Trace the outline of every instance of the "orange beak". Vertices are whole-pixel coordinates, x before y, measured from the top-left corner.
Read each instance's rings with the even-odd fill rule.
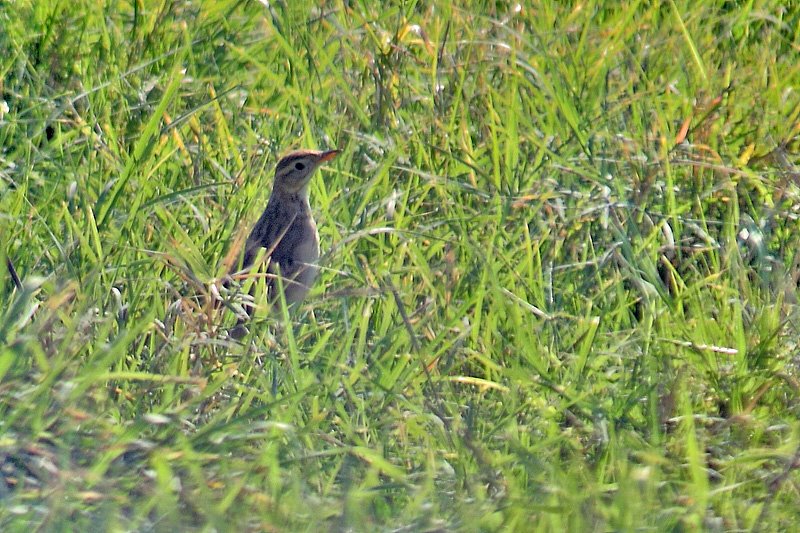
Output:
[[[338,156],[341,152],[341,150],[336,149],[327,151],[321,153],[319,157],[319,162],[320,164],[331,160]]]

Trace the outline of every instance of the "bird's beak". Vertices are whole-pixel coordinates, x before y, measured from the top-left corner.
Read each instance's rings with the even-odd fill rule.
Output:
[[[319,157],[319,162],[320,164],[331,160],[338,156],[341,152],[341,150],[336,149],[327,151],[321,153]]]

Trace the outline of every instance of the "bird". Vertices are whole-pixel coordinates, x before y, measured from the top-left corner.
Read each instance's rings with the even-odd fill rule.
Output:
[[[266,207],[247,238],[243,256],[238,268],[234,266],[229,275],[252,269],[254,262],[263,248],[269,276],[266,281],[268,302],[273,305],[280,300],[279,286],[283,288],[283,295],[287,305],[296,304],[303,300],[316,278],[318,271],[317,263],[320,252],[318,231],[309,202],[309,186],[311,179],[319,167],[338,156],[342,151],[337,149],[324,151],[305,149],[291,152],[280,159],[276,166],[273,187]],[[241,335],[244,320],[240,319],[234,332],[237,337]],[[248,317],[253,309],[247,309]]]

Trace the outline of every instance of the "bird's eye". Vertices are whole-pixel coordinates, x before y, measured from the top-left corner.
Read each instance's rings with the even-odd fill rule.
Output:
[[[299,162],[295,164],[295,169],[301,171],[305,169],[305,165],[302,163]]]

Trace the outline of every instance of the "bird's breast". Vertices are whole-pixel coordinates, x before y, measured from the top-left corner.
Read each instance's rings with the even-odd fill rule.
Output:
[[[312,219],[304,222],[303,232],[304,238],[296,242],[290,253],[291,261],[281,267],[282,274],[286,279],[284,286],[286,301],[290,303],[301,301],[315,281],[318,271],[317,262],[320,254],[318,232]]]
[[[315,263],[319,258],[320,251],[319,244],[319,237],[316,225],[313,220],[309,219],[304,221],[302,233],[304,238],[298,241],[293,249],[292,258],[296,263]]]

